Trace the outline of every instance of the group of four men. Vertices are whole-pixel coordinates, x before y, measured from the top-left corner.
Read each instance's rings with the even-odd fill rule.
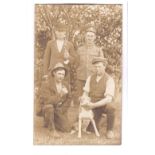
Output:
[[[114,97],[115,89],[115,84],[113,78],[105,72],[107,64],[107,60],[108,59],[104,58],[103,52],[100,48],[95,45],[96,33],[96,29],[92,26],[85,28],[85,44],[77,49],[75,53],[74,47],[71,42],[66,40],[66,25],[60,24],[55,27],[56,40],[48,41],[44,56],[44,74],[43,78],[47,81],[43,84],[41,96],[43,103],[44,126],[49,128],[50,131],[53,130],[55,136],[59,137],[58,133],[55,131],[59,130],[68,132],[71,131],[73,125],[69,123],[68,118],[68,109],[72,100],[78,104],[79,102],[78,98],[83,94],[89,96],[91,99],[91,103],[87,107],[88,109],[92,109],[94,113],[94,118],[98,129],[99,127],[99,123],[102,117],[103,112],[107,114],[107,138],[113,138],[114,134],[113,132],[114,122],[115,115],[114,114],[115,110],[111,103],[112,103]],[[76,83],[77,90],[76,91],[76,96],[73,100],[70,89],[70,65],[75,63],[77,67],[76,72],[77,72]],[[93,130],[91,123],[87,126],[87,130],[92,132]]]

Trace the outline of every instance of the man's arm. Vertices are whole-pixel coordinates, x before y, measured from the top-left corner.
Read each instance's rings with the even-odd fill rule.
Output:
[[[106,90],[104,95],[105,97],[99,101],[94,103],[90,103],[89,108],[92,109],[96,108],[101,107],[112,102],[114,96],[115,90],[115,84],[113,78],[109,77],[109,78],[106,83]]]
[[[73,44],[70,42],[69,43],[69,47],[70,45],[69,51],[70,55],[69,60],[71,64],[75,64],[77,67],[78,61],[78,55],[74,48]]]
[[[91,76],[89,76],[86,81],[85,85],[83,89],[83,95],[81,96],[88,96],[89,95],[90,87],[90,82]]]
[[[99,55],[100,57],[104,57],[104,54],[101,48],[99,48]]]
[[[92,109],[104,106],[105,105],[112,102],[113,97],[109,95],[108,94],[105,98],[95,103],[90,103],[89,107],[91,108],[89,109]]]
[[[49,86],[50,86],[49,81],[48,79],[46,82],[45,80],[42,84],[41,93],[41,97],[43,100],[44,104],[56,104],[63,101],[63,97],[62,97],[58,94],[53,93],[55,92],[50,92],[52,91]]]
[[[44,55],[43,62],[43,69],[44,77],[47,77],[49,65],[50,65],[51,52],[51,48],[50,47],[51,42],[50,40],[47,44]]]

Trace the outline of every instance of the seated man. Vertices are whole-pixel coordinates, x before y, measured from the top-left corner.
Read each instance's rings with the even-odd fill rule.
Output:
[[[92,60],[92,64],[94,65],[96,73],[88,77],[84,89],[84,94],[82,95],[86,95],[90,97],[91,98],[91,102],[84,108],[92,109],[94,113],[94,117],[97,127],[99,127],[99,122],[101,119],[103,113],[106,113],[107,115],[107,138],[113,138],[114,134],[113,132],[114,120],[115,115],[114,114],[115,109],[112,107],[111,103],[113,99],[114,95],[115,88],[115,84],[113,78],[108,75],[105,71],[107,63],[107,61],[105,58],[101,57],[97,57]],[[87,131],[93,131],[93,127],[91,123],[90,123],[87,128]]]
[[[70,131],[70,127],[67,115],[67,111],[69,107],[71,99],[70,95],[69,84],[65,83],[64,80],[64,79],[67,74],[67,70],[62,63],[57,63],[51,71],[51,73],[48,78],[42,89],[42,95],[41,95],[43,102],[43,106],[44,122],[44,126],[49,128],[49,131],[53,131],[55,137],[60,137],[56,130],[65,131],[67,132]]]

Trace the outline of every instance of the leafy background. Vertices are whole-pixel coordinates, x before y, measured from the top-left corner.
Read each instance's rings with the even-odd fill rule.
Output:
[[[42,126],[42,118],[35,116],[34,120],[34,142],[37,144],[120,144],[121,138],[121,98],[122,60],[122,5],[116,4],[94,5],[64,5],[36,4],[35,7],[35,57],[34,62],[35,66],[34,70],[35,90],[35,103],[39,103],[38,102],[42,80],[43,57],[47,42],[52,39],[55,39],[54,30],[54,25],[59,22],[64,23],[68,25],[67,39],[72,42],[75,48],[76,49],[84,43],[84,29],[87,24],[95,25],[97,32],[96,44],[102,48],[104,55],[108,60],[108,64],[107,71],[114,78],[116,85],[116,95],[115,99],[116,115],[115,131],[116,133],[115,140],[105,140],[104,135],[101,139],[97,139],[94,135],[85,135],[85,138],[81,140],[76,139],[75,135],[73,136],[66,134],[61,133],[63,138],[59,140],[49,138],[48,134]],[[76,78],[76,70],[73,66],[72,71],[72,77],[71,81],[73,86],[72,90],[74,90],[74,82]],[[73,118],[77,110],[70,106],[69,113],[69,117]],[[91,137],[91,142],[89,140]]]

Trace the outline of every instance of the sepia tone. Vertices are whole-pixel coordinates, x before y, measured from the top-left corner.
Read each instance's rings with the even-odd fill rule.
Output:
[[[33,141],[35,145],[78,145],[88,145],[92,144],[99,145],[116,145],[121,144],[121,129],[122,99],[122,39],[122,8],[123,8],[121,4],[102,4],[98,5],[94,4],[89,5],[83,4],[67,4],[63,5],[59,4],[35,4],[35,33],[34,54],[34,101],[34,130]],[[99,49],[101,54],[98,56],[106,58],[107,62],[106,69],[107,74],[114,79],[115,87],[115,91],[112,103],[115,109],[115,117],[113,130],[114,134],[113,138],[106,138],[107,119],[107,115],[103,113],[99,124],[103,127],[92,133],[81,132],[81,136],[79,136],[78,126],[79,106],[74,101],[78,87],[76,82],[80,75],[77,69],[79,64],[76,66],[76,60],[79,56],[77,51],[85,44],[85,34],[89,27],[91,28],[94,27],[91,31],[95,34],[96,38],[94,43],[96,48]],[[66,112],[67,116],[69,119],[70,124],[75,124],[76,128],[75,132],[73,133],[70,131],[65,132],[57,130],[59,137],[54,136],[54,133],[46,127],[44,125],[44,117],[41,113],[44,102],[41,98],[43,95],[42,89],[44,84],[46,81],[45,71],[44,67],[47,61],[45,61],[45,52],[47,48],[49,42],[56,39],[55,32],[60,23],[66,26],[66,34],[65,38],[69,43],[67,41],[67,48],[70,49],[74,48],[74,54],[73,52],[74,61],[69,70],[70,77],[67,76],[67,83],[69,81],[71,93],[70,100],[70,104]],[[51,64],[50,72],[54,73],[53,72],[55,66],[56,67],[54,63],[55,59],[53,59],[53,67]],[[89,123],[81,121],[86,127]],[[95,56],[91,59],[94,60]],[[102,59],[99,61],[104,62]],[[87,61],[84,62],[87,64]]]

